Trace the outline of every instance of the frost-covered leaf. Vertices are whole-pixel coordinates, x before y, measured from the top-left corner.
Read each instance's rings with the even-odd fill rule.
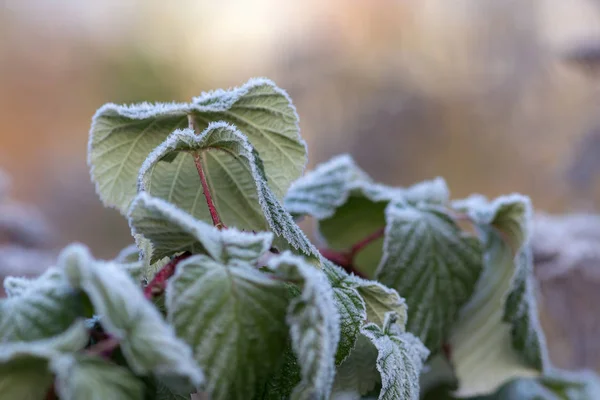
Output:
[[[511,400],[515,399],[524,400],[594,400],[600,397],[600,382],[599,377],[594,373],[589,371],[575,372],[556,370],[538,378],[518,378],[510,381],[501,386],[495,393],[488,395],[473,397],[468,399],[475,400]]]
[[[83,321],[79,321],[59,335],[51,338],[30,342],[0,343],[0,391],[2,398],[11,399],[21,399],[42,400],[46,399],[46,393],[54,380],[48,364],[50,360],[64,353],[74,352],[83,348],[89,339]]]
[[[340,324],[339,317],[336,311],[333,292],[324,273],[305,261],[302,257],[293,255],[289,252],[285,252],[269,261],[268,268],[281,278],[299,285],[302,290],[301,294],[292,299],[289,305],[286,319],[289,326],[292,342],[292,347],[300,365],[302,379],[291,395],[293,399],[324,399],[329,397],[335,373],[335,357],[340,335]]]
[[[429,356],[429,351],[418,338],[409,333],[400,331],[395,324],[396,316],[392,313],[387,313],[383,328],[373,324],[368,324],[360,330],[373,344],[378,351],[376,365],[381,378],[381,389],[378,400],[406,399],[419,400],[419,376],[425,360]]]
[[[206,390],[211,393],[211,399],[249,399],[265,385],[267,379],[276,372],[287,342],[288,334],[285,318],[288,304],[287,291],[283,283],[245,263],[237,261],[232,265],[226,265],[203,255],[196,255],[179,264],[175,275],[169,282],[167,289],[167,301],[168,317],[179,337],[183,339],[193,348],[196,359],[206,373]]]
[[[333,216],[337,208],[345,203],[355,183],[359,181],[370,181],[369,177],[357,167],[350,155],[340,155],[318,166],[314,170],[292,183],[284,199],[284,206],[294,216],[309,215],[319,219],[323,219]]]
[[[203,380],[203,375],[193,358],[191,350],[185,343],[177,339],[173,330],[162,318],[157,309],[145,299],[140,287],[118,266],[110,262],[99,262],[92,259],[87,249],[79,245],[73,245],[63,250],[59,258],[59,263],[65,271],[72,286],[83,290],[87,295],[100,319],[102,327],[111,335],[119,340],[121,350],[133,372],[140,375],[154,374],[173,386],[199,386]]]
[[[357,280],[335,265],[328,260],[322,259],[323,270],[326,275],[333,290],[333,295],[337,312],[340,318],[340,339],[338,345],[336,356],[336,365],[339,365],[348,355],[354,347],[360,332],[360,327],[365,323],[367,316],[365,301],[361,297],[357,289],[358,285]]]
[[[367,236],[383,229],[386,224],[384,211],[390,201],[405,201],[412,204],[423,203],[439,204],[448,202],[449,192],[443,179],[439,178],[429,181],[425,181],[407,188],[396,188],[375,183],[365,172],[358,168],[350,156],[345,155],[334,158],[293,183],[285,199],[286,209],[296,216],[311,215],[319,220],[318,226],[319,232],[330,249],[344,251]],[[372,242],[357,255],[354,264],[359,270],[368,276],[373,276],[382,256],[383,238]]]
[[[406,319],[406,305],[404,301],[395,290],[387,288],[376,281],[368,281],[349,274],[328,260],[322,259],[323,269],[333,289],[334,298],[340,319],[341,334],[336,357],[336,364],[340,364],[347,356],[354,347],[356,341],[360,331],[360,327],[367,322],[372,322],[382,326],[386,312],[395,312],[398,316],[397,324],[404,331]]]
[[[374,202],[385,201],[400,197],[409,202],[421,202],[444,203],[448,201],[449,193],[445,182],[440,178],[420,183],[406,189],[402,188],[393,188],[373,182],[367,174],[357,166],[351,156],[346,154],[337,156],[315,168],[315,169],[293,183],[285,197],[284,204],[290,213],[297,216],[308,215],[320,220],[332,217],[338,208],[347,202],[350,195],[361,195]]]
[[[132,263],[136,262],[140,260],[140,250],[136,244],[132,244],[122,249],[114,260],[115,262],[120,263]]]
[[[408,305],[408,331],[417,335],[433,353],[438,350],[456,318],[460,307],[469,300],[481,271],[482,259],[480,243],[476,238],[462,232],[451,218],[437,207],[424,204],[417,206],[413,206],[406,203],[389,204],[386,212],[387,224],[385,233],[384,254],[376,275],[377,279],[385,285],[394,288],[405,297]]]
[[[145,386],[143,381],[126,368],[96,356],[90,356],[82,354],[70,354],[56,357],[50,362],[50,367],[56,376],[55,389],[61,400],[78,400],[82,399],[97,400],[115,399],[122,400],[144,400]]]
[[[15,297],[20,295],[30,286],[36,281],[30,278],[22,277],[9,276],[4,279],[3,285],[7,297]]]
[[[306,147],[299,135],[298,117],[289,97],[271,81],[264,79],[252,79],[241,87],[230,90],[219,90],[203,94],[189,103],[140,104],[131,106],[105,105],[94,116],[90,133],[88,160],[91,167],[91,176],[104,203],[116,207],[125,215],[136,192],[136,183],[139,170],[147,156],[175,130],[187,127],[190,119],[199,133],[212,122],[223,121],[236,125],[248,138],[253,147],[260,153],[264,163],[264,170],[275,196],[280,200],[292,181],[301,175],[306,163]],[[224,154],[211,154],[211,158],[215,164],[228,155]]]
[[[274,236],[268,232],[251,233],[247,232],[241,232],[234,228],[220,230],[202,221],[196,220],[190,215],[161,199],[152,197],[143,192],[138,195],[131,208],[130,217],[130,224],[134,233],[143,235],[151,244],[151,248],[147,249],[146,252],[151,252],[150,262],[157,262],[178,252],[187,251],[194,253],[206,253],[214,259],[226,263],[231,259],[235,259],[247,262],[254,262],[265,252],[269,250]]]
[[[378,353],[377,349],[367,337],[361,334],[356,341],[356,345],[352,350],[350,354],[337,369],[332,394],[332,399],[338,399],[342,400],[351,399],[360,399],[365,395],[375,389],[376,385],[382,381],[377,366],[377,361]]]
[[[176,130],[156,150],[151,153],[140,169],[139,180],[139,188],[171,203],[198,219],[207,222],[212,222],[198,175],[197,163],[201,166],[211,196],[222,222],[227,226],[233,226],[243,230],[265,231],[270,230],[293,249],[297,249],[308,255],[317,256],[316,251],[291,217],[285,210],[267,182],[261,159],[246,136],[235,127],[224,122],[210,123],[207,128],[200,133],[190,129]],[[281,164],[281,174],[285,176],[285,164]]]
[[[539,325],[533,290],[531,258],[528,247],[529,221],[531,212],[529,199],[521,196],[513,195],[499,198],[489,204],[480,198],[463,203],[464,210],[476,224],[484,245],[484,268],[472,298],[464,307],[449,339],[453,364],[460,382],[459,395],[466,396],[491,393],[504,383],[516,377],[538,376],[546,367],[547,359],[544,336]]]
[[[11,297],[0,300],[0,342],[25,341],[32,341],[51,337],[65,331],[79,317],[84,315],[82,300],[78,293],[71,288],[63,272],[55,268],[50,268],[46,272],[36,279],[29,281],[17,278],[8,279],[6,283],[7,292],[12,293]]]
[[[407,308],[405,300],[399,296],[398,292],[383,285],[375,281],[370,281],[357,279],[358,283],[357,290],[365,302],[368,321],[376,324],[381,327],[384,323],[386,314],[392,312],[396,314],[396,324],[401,331],[404,331],[407,319]]]

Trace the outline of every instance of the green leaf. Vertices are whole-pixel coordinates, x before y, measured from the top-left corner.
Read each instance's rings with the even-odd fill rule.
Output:
[[[112,399],[127,400],[144,400],[145,386],[143,381],[138,378],[128,369],[98,357],[81,354],[72,354],[53,358],[50,367],[56,375],[56,384],[55,389],[62,400],[77,400],[81,399],[98,400]]]
[[[158,311],[145,298],[140,288],[123,270],[113,263],[96,261],[92,259],[87,249],[80,245],[72,245],[63,250],[59,258],[59,263],[65,271],[72,286],[79,288],[86,293],[100,318],[100,322],[104,330],[120,341],[120,349],[134,373],[141,375],[152,373],[175,387],[186,386],[198,387],[203,382],[203,374],[193,359],[191,349],[176,337],[171,327],[165,323]]]
[[[350,155],[340,155],[318,166],[312,171],[293,183],[285,197],[284,202],[286,209],[295,216],[309,215],[319,220],[330,218],[335,214],[337,209],[346,203],[351,195],[363,196],[373,202],[386,201],[397,198],[401,198],[410,203],[426,202],[435,203],[447,203],[450,194],[445,183],[441,177],[431,181],[425,181],[407,189],[401,188],[394,188],[376,183],[362,170],[355,163]]]
[[[482,260],[480,243],[477,239],[463,232],[449,216],[437,207],[425,204],[414,206],[405,203],[389,204],[386,213],[387,224],[385,233],[384,252],[376,277],[383,284],[395,289],[405,297],[408,305],[408,330],[418,336],[432,352],[438,351],[450,330],[451,324],[457,319],[459,308],[469,300],[481,271]]]
[[[275,280],[244,262],[232,260],[229,266],[203,255],[196,255],[179,264],[175,275],[169,282],[167,289],[167,301],[168,317],[179,337],[185,340],[194,350],[195,357],[206,373],[206,390],[210,392],[212,399],[249,399],[264,386],[268,377],[274,374],[283,354],[288,336],[285,318],[288,301],[285,287],[281,281]],[[237,233],[243,242],[246,235]],[[229,236],[224,230],[223,235]]]
[[[328,260],[322,259],[323,269],[332,287],[337,310],[340,317],[341,334],[336,357],[336,364],[339,365],[348,355],[354,347],[362,325],[367,322],[372,322],[382,326],[386,312],[394,312],[398,317],[397,325],[404,331],[406,320],[406,305],[404,301],[395,290],[387,288],[376,281],[368,281],[349,274]]]
[[[29,342],[4,343],[0,344],[0,392],[3,398],[10,399],[23,399],[42,400],[46,399],[46,394],[52,383],[53,377],[49,367],[49,361],[64,352],[72,352],[80,350],[85,346],[88,340],[88,335],[83,321],[79,321],[59,335],[51,338]]]
[[[3,285],[7,297],[15,297],[20,295],[25,292],[27,288],[33,284],[35,280],[29,278],[21,277],[9,276],[4,279]]]
[[[333,290],[333,295],[336,308],[340,318],[340,338],[336,355],[336,366],[343,362],[354,347],[360,332],[360,328],[367,319],[366,307],[365,302],[360,295],[357,289],[358,285],[357,279],[347,274],[344,270],[325,259],[322,259],[323,270],[326,275]]]
[[[428,356],[429,352],[419,339],[411,334],[399,330],[395,324],[396,316],[392,313],[388,313],[382,328],[374,324],[368,324],[360,330],[372,343],[376,347],[378,352],[376,365],[381,377],[381,389],[378,400],[404,399],[419,400],[419,376],[425,360]]]
[[[328,248],[340,251],[345,251],[368,235],[381,230],[386,224],[384,211],[390,201],[405,201],[412,204],[425,203],[441,204],[448,201],[449,193],[445,182],[440,178],[423,182],[408,188],[395,188],[375,183],[365,172],[358,168],[350,156],[343,154],[323,164],[293,183],[285,199],[284,205],[294,216],[310,215],[319,220],[318,229]],[[372,242],[359,253],[353,264],[366,275],[372,277],[381,259],[383,238]]]
[[[471,400],[510,400],[514,399],[525,400],[593,400],[599,398],[600,394],[600,381],[598,376],[594,373],[589,371],[575,372],[554,370],[546,375],[536,378],[518,378],[510,381],[502,385],[495,393],[487,395],[472,397],[468,398]],[[450,394],[447,399],[454,399]]]
[[[292,347],[300,365],[302,379],[292,393],[292,399],[324,399],[329,397],[335,373],[335,357],[340,335],[340,321],[336,310],[333,292],[324,273],[308,263],[301,257],[293,255],[289,252],[285,252],[269,260],[268,268],[282,279],[293,282],[301,287],[302,291],[300,295],[292,299],[289,305],[286,319],[289,326],[292,342]]]
[[[199,134],[192,129],[176,130],[149,156],[140,169],[139,182],[139,189],[172,203],[197,219],[212,223],[212,217],[207,207],[196,163],[200,165],[207,182],[209,192],[222,222],[227,226],[233,226],[243,230],[265,231],[271,229],[283,242],[307,255],[317,256],[317,252],[280,203],[277,197],[267,183],[261,160],[249,141],[237,128],[224,122],[210,123],[207,128]],[[285,164],[281,164],[280,173],[285,176]],[[165,157],[175,156],[173,161],[164,161]]]
[[[84,312],[81,299],[77,292],[71,288],[63,272],[55,268],[50,268],[38,278],[31,280],[20,278],[7,279],[5,286],[11,297],[0,300],[0,342],[23,341],[31,341],[51,337],[65,331],[78,317],[83,316]]]
[[[332,399],[359,399],[376,388],[376,385],[381,383],[381,378],[377,366],[378,350],[366,336],[359,334],[356,345],[350,354],[337,369],[333,388]]]
[[[264,79],[252,79],[244,85],[228,91],[220,90],[203,94],[190,103],[152,104],[144,103],[131,106],[105,105],[99,109],[93,119],[90,134],[88,156],[92,179],[103,202],[118,209],[125,215],[136,193],[136,184],[139,170],[147,156],[175,130],[188,127],[190,119],[198,133],[206,128],[210,122],[223,121],[236,125],[248,138],[253,147],[260,153],[264,163],[264,170],[276,198],[281,199],[292,181],[301,175],[306,163],[306,147],[299,135],[298,117],[288,95],[271,81]],[[212,154],[211,159],[216,163],[227,154]]]
[[[531,257],[529,253],[528,243],[531,209],[529,199],[516,195],[498,198],[489,204],[478,197],[462,203],[461,207],[476,224],[484,246],[484,268],[472,298],[464,307],[449,339],[452,352],[452,360],[460,383],[459,396],[469,396],[492,393],[502,384],[516,377],[536,377],[546,368],[547,360],[544,337],[539,325],[533,289]]]
[[[204,253],[216,260],[227,263],[229,259],[236,259],[251,263],[256,261],[264,253],[269,250],[274,236],[270,232],[248,233],[243,233],[234,228],[220,230],[202,221],[196,220],[190,215],[161,199],[152,197],[143,192],[138,195],[131,208],[130,217],[130,224],[135,235],[142,235],[151,243],[150,248],[146,249],[145,254],[151,252],[150,262],[157,262],[178,252],[187,251],[194,253]]]

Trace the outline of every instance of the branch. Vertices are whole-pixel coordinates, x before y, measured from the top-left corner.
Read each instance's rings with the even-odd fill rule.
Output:
[[[199,152],[194,152],[193,156],[195,164],[201,183],[204,195],[213,223],[213,225],[219,229],[226,228],[226,227],[222,222],[219,216],[210,191],[202,165]],[[189,128],[193,130],[197,134],[194,120],[192,116],[188,114],[188,124]]]
[[[365,279],[369,278],[357,269],[354,265],[355,258],[357,254],[374,241],[384,236],[385,231],[384,227],[379,229],[351,246],[350,250],[341,252],[325,248],[326,249],[319,249],[320,253],[327,259],[338,265],[348,272]]]
[[[147,299],[150,300],[154,297],[159,295],[163,293],[166,287],[166,282],[175,272],[176,267],[178,263],[187,258],[191,256],[191,252],[187,252],[175,257],[164,266],[161,269],[154,277],[150,283],[144,288],[144,294]]]
[[[226,227],[222,222],[219,216],[215,205],[212,198],[206,179],[203,169],[199,154],[195,153],[193,157],[200,179],[203,191],[214,226],[219,229],[226,228]]]

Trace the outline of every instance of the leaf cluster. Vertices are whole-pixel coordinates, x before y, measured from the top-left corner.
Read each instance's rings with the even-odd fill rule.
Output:
[[[188,103],[139,104],[130,106],[104,105],[93,118],[88,149],[91,177],[104,204],[115,208],[128,219],[134,241],[113,260],[96,260],[83,245],[73,244],[64,249],[55,264],[36,280],[10,276],[4,283],[8,297],[0,301],[0,393],[10,399],[188,399],[199,395],[214,399],[409,399],[430,398],[529,399],[596,398],[599,392],[596,376],[567,374],[551,367],[536,310],[529,243],[531,206],[527,197],[513,194],[489,201],[479,195],[453,202],[441,177],[405,188],[377,184],[347,156],[338,156],[303,176],[308,153],[299,132],[298,117],[289,96],[268,79],[252,79],[241,87],[205,93]],[[320,244],[312,244],[296,223],[305,216],[316,220]]]

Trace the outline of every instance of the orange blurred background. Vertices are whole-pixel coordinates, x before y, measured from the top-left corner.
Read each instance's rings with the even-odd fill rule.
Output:
[[[516,191],[530,195],[538,209],[559,212],[577,210],[596,211],[600,193],[598,182],[600,139],[600,76],[592,66],[567,60],[565,55],[582,48],[600,48],[600,4],[591,0],[386,0],[354,1],[340,0],[291,2],[272,0],[175,1],[170,2],[106,0],[101,2],[4,0],[0,2],[0,167],[13,177],[13,198],[38,206],[55,229],[54,243],[58,247],[75,240],[87,243],[97,256],[110,257],[131,241],[125,220],[115,211],[103,209],[90,182],[86,162],[87,134],[93,112],[105,102],[184,101],[209,89],[239,85],[252,76],[267,76],[290,93],[299,111],[303,136],[308,140],[311,167],[337,153],[350,152],[367,171],[383,182],[404,185],[440,175],[446,178],[455,198],[477,191],[490,196]]]

